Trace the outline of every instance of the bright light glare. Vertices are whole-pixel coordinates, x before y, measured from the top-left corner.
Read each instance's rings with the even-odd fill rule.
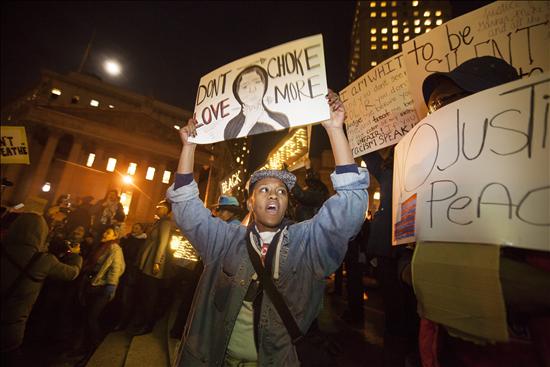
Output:
[[[126,184],[132,184],[133,181],[131,177],[127,175],[123,176],[123,182]]]
[[[112,60],[108,60],[104,63],[104,67],[108,74],[109,73],[111,75],[116,76],[120,74],[121,72],[121,68],[120,64],[116,61]]]
[[[373,196],[374,200],[380,200],[380,192],[375,192]]]
[[[42,187],[42,191],[45,192],[49,192],[51,188],[51,184],[48,182],[46,182]]]

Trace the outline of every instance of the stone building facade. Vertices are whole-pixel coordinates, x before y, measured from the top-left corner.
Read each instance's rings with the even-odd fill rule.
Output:
[[[73,197],[93,196],[96,201],[102,199],[108,190],[115,189],[119,192],[127,215],[127,222],[152,222],[155,205],[164,197],[166,189],[173,180],[181,148],[181,143],[175,126],[181,126],[191,116],[191,112],[109,84],[93,76],[77,73],[62,75],[45,69],[36,87],[21,98],[2,108],[1,115],[3,125],[25,126],[30,154],[30,165],[14,164],[2,164],[2,177],[14,182],[14,186],[3,191],[2,204],[51,205],[60,195],[69,194]],[[199,146],[196,152],[196,170],[201,193],[204,197],[208,179],[208,170],[216,155],[213,145]]]

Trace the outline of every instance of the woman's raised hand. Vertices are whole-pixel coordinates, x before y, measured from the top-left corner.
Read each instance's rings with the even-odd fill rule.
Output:
[[[189,137],[194,137],[198,134],[197,133],[196,129],[197,123],[196,119],[192,118],[190,118],[186,126],[180,128],[179,132],[181,140],[184,146],[189,146],[196,145],[196,143],[193,143],[189,141]]]
[[[339,97],[337,93],[329,89],[326,98],[330,108],[330,112],[331,118],[322,122],[322,124],[326,129],[333,128],[342,128],[344,123],[345,115],[345,110],[344,106]]]

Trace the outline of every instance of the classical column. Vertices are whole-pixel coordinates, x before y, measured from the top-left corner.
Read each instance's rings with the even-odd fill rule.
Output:
[[[78,176],[80,168],[77,166],[81,164],[80,159],[82,148],[82,142],[74,135],[73,142],[67,160],[64,164],[64,166],[57,188],[55,188],[55,193],[54,197],[58,197],[63,194],[67,193],[74,194],[69,188],[71,183],[71,179],[73,179]]]
[[[30,178],[30,189],[25,197],[32,196],[36,196],[40,191],[44,183],[52,161],[61,134],[53,130],[49,135],[46,143],[42,151],[36,168],[32,174]]]

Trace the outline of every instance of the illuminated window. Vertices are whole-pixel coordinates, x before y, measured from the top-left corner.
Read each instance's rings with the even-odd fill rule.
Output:
[[[373,44],[374,45],[371,45],[370,49],[372,50],[376,50],[377,49],[377,45]]]
[[[383,34],[387,34],[388,30],[387,28],[382,28],[381,33]]]
[[[395,11],[392,12],[392,17],[395,17],[393,18],[397,17],[397,12]]]
[[[51,91],[51,94],[56,96],[60,96],[61,94],[61,90],[57,88],[53,88]]]
[[[380,5],[382,7],[386,7],[387,5],[388,4],[384,1],[382,1]]]
[[[442,12],[439,10],[438,9],[435,13],[435,16],[441,16]]]
[[[107,106],[111,109],[114,109],[116,107],[114,105],[110,104]]]
[[[403,33],[409,33],[409,28],[404,28],[403,31]]]
[[[371,28],[370,33],[372,34],[376,34],[377,32],[376,28]]]
[[[404,41],[408,41],[410,38],[408,35],[404,37]]]
[[[384,50],[387,50],[388,49],[388,45],[387,44],[383,44],[381,48]]]
[[[399,36],[397,35],[393,35],[392,37],[392,41],[396,42],[397,41],[399,40]]]
[[[370,14],[370,18],[371,17],[373,18],[377,16],[377,13],[375,12],[371,12]]]
[[[413,14],[415,16],[419,16],[419,11],[414,11]]]
[[[414,32],[415,34],[419,34],[421,32],[421,28],[419,27],[415,27]]]
[[[420,25],[420,20],[419,19],[415,19],[414,21],[414,25],[416,26]]]
[[[90,102],[90,106],[97,107],[99,106],[99,101],[92,99]]]
[[[396,1],[392,1],[391,4],[392,7],[396,7],[397,6],[397,2]]]
[[[115,170],[117,160],[114,158],[109,158],[108,161],[106,169],[107,171],[112,172]]]
[[[431,14],[431,12],[427,10],[428,11],[425,11],[423,15],[425,16],[423,17],[429,17]]]
[[[372,1],[374,2],[370,2],[370,7],[376,7],[376,2]]]
[[[394,26],[398,25],[398,20],[392,20],[392,24],[391,22],[392,26]]]
[[[370,40],[372,41],[370,42],[376,42],[377,38],[376,36],[371,36]]]
[[[155,168],[153,167],[148,167],[146,174],[146,180],[152,181],[154,178],[155,172]]]
[[[90,153],[87,160],[86,165],[88,167],[92,167],[95,159],[95,155],[94,153]]]
[[[429,33],[427,32],[431,31],[431,28],[426,28],[425,33]]]
[[[397,44],[393,44],[392,48],[395,50],[398,50],[399,49],[399,45]]]
[[[407,26],[408,25],[408,21],[403,21],[402,25],[403,23],[403,26]]]
[[[170,182],[171,172],[169,171],[164,171],[162,181],[162,183],[168,184]]]
[[[443,23],[442,19],[437,19],[436,21],[436,25],[441,25]]]
[[[381,36],[381,41],[383,42],[387,42],[388,41],[388,37],[387,36],[383,36],[382,38]]]
[[[413,7],[417,7],[419,3],[419,1],[413,1],[412,4]]]
[[[377,62],[375,61],[371,61],[370,65],[372,66],[376,66],[377,64]]]
[[[397,27],[393,27],[392,30],[392,32],[393,34],[398,33],[398,28]]]
[[[381,17],[384,18],[388,15],[387,14],[386,12],[381,12]]]
[[[136,163],[129,163],[128,170],[127,168],[127,173],[130,175],[134,175],[136,171],[137,165]]]
[[[424,23],[424,25],[428,26],[431,25],[431,19],[426,19]]]

